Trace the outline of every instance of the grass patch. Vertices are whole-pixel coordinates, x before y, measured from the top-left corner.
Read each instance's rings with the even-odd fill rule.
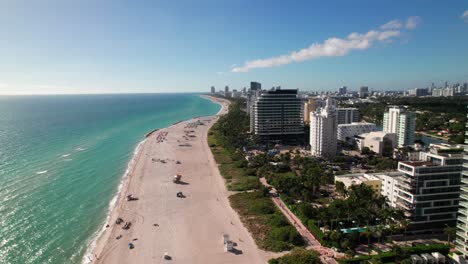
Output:
[[[257,176],[249,175],[249,170],[244,166],[242,166],[242,160],[234,160],[234,155],[222,146],[219,139],[220,135],[216,123],[210,130],[208,136],[208,143],[210,147],[213,154],[215,160],[219,166],[220,172],[223,177],[226,181],[227,186],[228,190],[233,191],[244,191],[258,189],[260,186],[260,184]]]
[[[260,249],[277,252],[289,250],[297,246],[303,246],[304,242],[301,236],[279,211],[269,197],[263,195],[263,192],[259,191],[255,191],[251,192],[238,193],[229,197],[231,205],[238,213],[242,221],[254,238]]]

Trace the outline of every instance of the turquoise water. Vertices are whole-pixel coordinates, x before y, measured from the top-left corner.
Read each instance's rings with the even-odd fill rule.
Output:
[[[90,243],[103,226],[108,211],[109,203],[116,194],[123,175],[136,147],[144,138],[144,134],[155,128],[165,127],[175,122],[193,117],[214,114],[219,110],[220,106],[193,94],[150,94],[140,95],[38,96],[0,97],[0,263],[80,263]]]

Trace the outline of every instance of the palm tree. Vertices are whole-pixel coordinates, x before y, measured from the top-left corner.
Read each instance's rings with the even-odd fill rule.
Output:
[[[407,240],[406,242],[407,236],[406,238],[407,233],[407,229],[410,223],[410,221],[406,219],[405,219],[401,221],[400,222],[400,227],[404,229],[404,242],[405,246],[406,244]]]
[[[447,237],[447,242],[450,247],[451,239],[451,238],[453,239],[456,235],[456,227],[452,227],[447,225],[446,226],[443,231],[444,231],[444,234],[446,234],[448,238]]]

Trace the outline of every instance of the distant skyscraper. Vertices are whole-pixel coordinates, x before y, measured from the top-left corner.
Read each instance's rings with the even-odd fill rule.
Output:
[[[318,111],[310,113],[310,139],[311,153],[313,156],[327,158],[332,158],[336,156],[337,146],[337,118],[336,109],[334,104],[331,98],[327,98],[325,107],[319,109]]]
[[[231,94],[229,92],[229,86],[226,85],[224,89],[224,97],[231,97]]]
[[[257,82],[251,82],[250,85],[250,90],[261,90],[261,83]]]
[[[251,82],[250,84],[250,88],[247,93],[246,103],[247,105],[247,109],[250,119],[250,126],[251,132],[253,132],[254,124],[255,120],[254,119],[255,117],[253,113],[253,105],[255,101],[257,96],[260,94],[261,90],[261,83],[257,82]]]
[[[347,94],[347,87],[345,86],[343,86],[339,88],[338,93],[341,95]]]
[[[215,87],[213,86],[211,86],[211,94],[215,94],[216,90],[215,92]]]
[[[369,92],[368,88],[367,86],[364,86],[360,87],[359,97],[360,96],[362,98],[364,98],[368,96]]]
[[[414,144],[415,138],[415,114],[407,111],[403,108],[398,106],[392,106],[387,110],[389,111],[384,113],[383,122],[383,131],[387,133],[396,133],[398,138],[398,146],[400,147]]]

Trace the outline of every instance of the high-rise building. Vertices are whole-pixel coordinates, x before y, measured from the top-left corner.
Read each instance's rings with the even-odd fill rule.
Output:
[[[277,88],[266,91],[256,91],[257,93],[251,107],[252,111],[251,116],[252,116],[251,131],[257,135],[262,136],[276,137],[293,136],[297,136],[304,133],[303,115],[302,108],[302,103],[297,89],[283,89]]]
[[[347,87],[345,86],[343,86],[339,88],[338,93],[338,94],[342,95],[347,94]]]
[[[468,130],[465,133],[465,146],[463,158],[463,164],[462,181],[459,208],[458,214],[457,229],[456,247],[458,251],[460,251],[465,258],[468,258]]]
[[[304,103],[304,122],[305,124],[309,124],[310,122],[310,114],[311,112],[315,112],[318,108],[325,106],[325,101],[321,99],[317,98],[312,98],[310,99]]]
[[[447,225],[455,226],[456,222],[459,203],[462,167],[463,155],[462,156],[463,149],[462,145],[435,144],[431,144],[428,152],[421,152],[419,161],[401,161],[398,165],[398,171],[404,175],[397,177],[394,188],[394,195],[392,203],[404,211],[405,215],[410,221],[410,229],[418,230],[437,229],[441,230]]]
[[[254,117],[255,119],[253,112],[253,105],[255,101],[257,96],[260,94],[261,90],[261,84],[257,82],[251,82],[250,84],[250,88],[247,93],[246,100],[247,111],[249,115],[250,121],[250,132],[253,132],[254,124]]]
[[[383,131],[387,133],[396,133],[398,138],[398,145],[399,147],[413,144],[415,140],[415,114],[406,110],[407,109],[397,106],[390,106],[387,112],[384,113],[383,122]]]
[[[327,158],[332,158],[336,156],[337,146],[337,115],[335,106],[331,98],[327,98],[325,107],[319,109],[318,111],[310,113],[310,139],[311,153],[313,156]]]
[[[250,90],[261,90],[261,83],[257,82],[251,82],[250,85]]]
[[[368,96],[369,92],[369,90],[367,86],[362,86],[361,88],[360,86],[359,96],[362,98],[364,98]]]
[[[360,121],[359,110],[356,108],[338,108],[336,109],[337,113],[337,119],[338,124],[349,124],[354,122],[358,122]]]
[[[429,89],[427,88],[415,88],[408,91],[408,93],[409,96],[417,96],[415,97],[423,96],[427,96],[429,93]]]
[[[211,94],[215,94],[216,92],[215,87],[213,86],[211,86]]]

